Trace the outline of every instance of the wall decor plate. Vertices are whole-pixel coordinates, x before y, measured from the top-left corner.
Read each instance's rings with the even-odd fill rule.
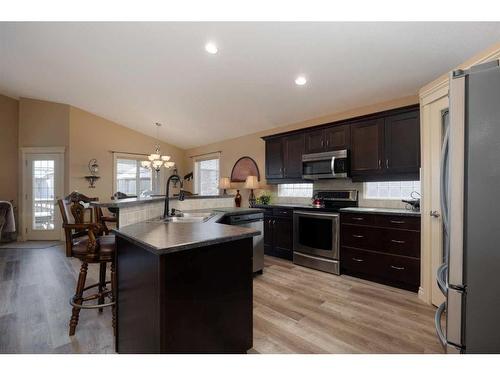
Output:
[[[251,157],[245,156],[237,160],[237,161],[233,167],[231,174],[231,182],[245,182],[247,176],[256,176],[260,182],[260,175],[258,167],[255,161]]]

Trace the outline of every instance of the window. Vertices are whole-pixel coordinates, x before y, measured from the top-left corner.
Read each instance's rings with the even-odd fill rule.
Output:
[[[305,183],[301,184],[278,184],[278,197],[297,197],[312,198],[313,194],[313,183]]]
[[[118,191],[130,195],[138,196],[147,191],[153,191],[153,180],[152,171],[148,168],[141,167],[141,160],[118,158],[116,161],[116,191]]]
[[[366,199],[393,199],[397,200],[406,199],[411,199],[411,193],[414,191],[420,193],[420,181],[391,181],[389,182],[366,182],[364,186],[364,195]]]
[[[195,161],[194,175],[195,185],[195,192],[200,195],[219,195],[219,158],[210,158],[212,159],[198,160]]]

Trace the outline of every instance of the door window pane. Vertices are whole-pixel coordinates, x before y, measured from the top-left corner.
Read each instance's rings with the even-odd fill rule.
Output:
[[[55,191],[54,182],[55,164],[54,160],[33,160],[33,184],[32,182],[33,189],[33,208],[32,206],[33,218],[32,229],[37,230],[54,230],[54,203]]]

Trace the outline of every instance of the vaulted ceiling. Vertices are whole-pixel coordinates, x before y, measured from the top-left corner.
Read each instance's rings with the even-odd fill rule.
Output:
[[[500,40],[500,23],[170,23],[5,23],[0,23],[0,92],[14,97],[28,97],[71,104],[141,132],[156,136],[155,122],[163,123],[160,138],[184,149],[382,101],[414,94],[420,87],[477,53]],[[214,42],[220,51],[214,55],[207,53],[203,47],[209,41]],[[297,86],[294,81],[301,74],[308,78],[305,85]]]

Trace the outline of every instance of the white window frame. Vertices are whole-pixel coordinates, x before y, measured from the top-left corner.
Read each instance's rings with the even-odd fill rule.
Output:
[[[402,197],[401,195],[398,197],[393,197],[387,196],[389,197],[372,196],[368,195],[368,184],[390,183],[400,182],[409,182],[407,181],[382,181],[378,182],[365,182],[363,185],[363,195],[364,199],[369,200],[392,200],[399,201],[403,199],[411,199],[411,197]],[[421,192],[421,181],[417,180],[414,181],[410,181],[413,183],[414,186],[416,182],[420,183],[420,187],[416,190],[415,186],[412,187],[412,191],[416,191],[419,193]]]
[[[148,160],[147,156],[138,154],[118,153],[113,153],[113,194],[117,193],[117,165],[118,159],[123,159],[134,160],[139,161]],[[161,194],[162,187],[162,183],[165,178],[165,173],[163,166],[158,175],[153,169],[152,174],[152,190],[154,194]],[[140,193],[136,193],[138,197]]]
[[[218,160],[218,164],[217,189],[217,194],[213,196],[215,196],[220,194],[218,187],[219,182],[220,178],[220,163],[221,159],[220,156],[221,156],[219,152],[215,152],[217,153],[212,153],[203,155],[201,156],[193,157],[193,185],[194,193],[196,194],[200,194],[199,177],[198,172],[198,168],[196,167],[196,163],[198,162],[217,159]]]
[[[313,183],[309,183],[291,184],[283,183],[285,184],[278,184],[278,191],[277,193],[279,198],[312,198],[314,193],[313,190],[314,188]],[[310,196],[306,196],[302,194],[297,194],[299,193],[293,194],[295,190],[295,192],[297,192],[304,189],[310,189],[311,193],[311,195]],[[287,190],[290,192],[287,194],[283,194],[283,190]],[[304,186],[304,185],[308,185],[309,186]]]

